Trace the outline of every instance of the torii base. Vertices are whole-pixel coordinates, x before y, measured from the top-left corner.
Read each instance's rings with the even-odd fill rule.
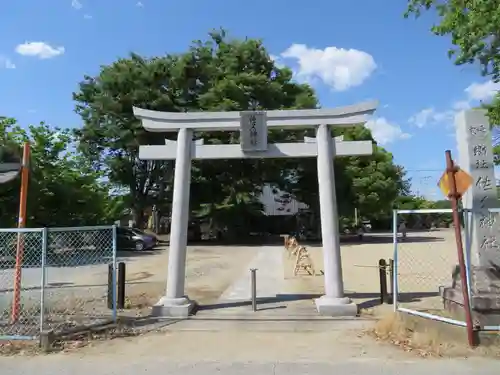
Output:
[[[340,317],[354,317],[358,315],[358,306],[350,300],[351,299],[346,297],[342,298],[333,298],[331,297],[323,296],[315,300],[316,308],[319,314],[323,316]]]
[[[152,308],[151,316],[155,317],[172,318],[176,318],[180,319],[187,318],[191,315],[196,305],[196,302],[191,300],[187,297],[175,298],[169,298],[164,295]]]

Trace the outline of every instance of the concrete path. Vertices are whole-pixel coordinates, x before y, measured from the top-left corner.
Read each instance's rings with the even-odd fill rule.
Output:
[[[279,352],[276,340],[261,340],[259,349],[252,344],[253,351],[245,343],[245,338],[232,337],[232,341],[214,341],[223,337],[189,337],[190,345],[183,339],[177,344],[172,340],[154,340],[149,344],[140,339],[135,338],[124,346],[112,342],[97,344],[96,348],[84,349],[74,353],[49,355],[34,357],[0,357],[1,375],[51,375],[58,374],[87,375],[137,375],[141,374],[224,375],[299,375],[310,374],[325,375],[338,374],[361,375],[426,375],[430,374],[449,375],[463,375],[468,374],[497,375],[500,362],[494,360],[480,359],[458,359],[446,360],[422,359],[407,355],[402,352],[395,356],[380,350],[373,351],[359,346],[348,345],[341,339],[338,345],[327,347],[318,347],[326,342],[320,339],[316,344],[307,339],[305,343],[297,342],[294,350],[288,346]],[[320,355],[312,353],[316,346],[320,351]],[[283,337],[291,343],[293,338]]]
[[[251,299],[251,285],[250,268],[257,268],[257,295],[259,298],[274,297],[282,292],[283,279],[284,275],[283,256],[283,247],[275,246],[263,246],[258,252],[248,266],[248,270],[243,273],[241,277],[236,280],[222,295],[219,300],[221,302],[242,301]]]
[[[23,360],[18,362],[1,360],[2,375],[31,375],[35,373],[39,375],[67,374],[78,375],[109,375],[113,374],[122,375],[157,374],[167,375],[171,374],[194,375],[256,375],[297,375],[312,374],[323,375],[339,374],[362,375],[425,375],[429,374],[454,375],[476,374],[481,367],[480,375],[498,375],[498,363],[491,361],[472,361],[468,362],[463,360],[388,363],[382,360],[356,361],[342,361],[335,363],[284,362],[280,363],[224,363],[216,362],[176,363],[161,357],[152,359],[112,363],[110,359],[102,358],[89,360],[84,358],[65,358],[55,362],[49,358],[42,360]]]

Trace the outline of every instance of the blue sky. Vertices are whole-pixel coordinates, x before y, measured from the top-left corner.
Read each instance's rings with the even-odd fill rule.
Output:
[[[260,37],[278,64],[285,64],[293,68],[297,80],[309,81],[316,89],[323,107],[346,105],[369,99],[378,99],[381,104],[373,121],[368,124],[377,140],[395,155],[396,162],[403,165],[413,179],[413,189],[430,197],[441,198],[435,187],[444,165],[444,149],[455,150],[453,117],[456,110],[477,104],[478,100],[489,100],[498,86],[481,77],[477,66],[455,67],[447,56],[450,40],[432,35],[429,30],[435,18],[430,14],[418,20],[403,18],[406,0],[394,1],[382,6],[380,1],[366,0],[349,1],[317,0],[310,3],[294,0],[253,1],[249,2],[222,0],[143,0],[139,2],[135,0],[16,0],[2,3],[0,18],[0,114],[17,118],[22,125],[42,121],[61,127],[79,127],[80,119],[73,111],[72,93],[84,74],[97,74],[101,64],[108,64],[132,51],[149,56],[184,51],[192,40],[206,38],[207,32],[214,28],[223,27],[235,37]]]

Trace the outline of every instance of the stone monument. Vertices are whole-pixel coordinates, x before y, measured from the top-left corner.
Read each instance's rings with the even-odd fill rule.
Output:
[[[459,157],[458,164],[460,168],[470,174],[473,179],[472,185],[464,195],[462,201],[464,212],[464,243],[468,268],[468,284],[474,324],[483,326],[500,324],[500,243],[498,239],[500,232],[500,218],[498,210],[493,210],[499,207],[494,169],[494,160],[491,131],[489,121],[484,110],[468,110],[458,114],[455,119]],[[458,272],[453,272],[453,288],[445,288],[443,296],[446,305],[452,309],[457,306],[463,306],[463,300],[460,283],[460,276]]]

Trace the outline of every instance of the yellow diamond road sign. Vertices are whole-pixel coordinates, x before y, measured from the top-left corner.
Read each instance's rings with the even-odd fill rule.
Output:
[[[461,196],[469,189],[473,182],[473,178],[466,172],[459,168],[455,174],[455,177],[457,193]],[[445,197],[449,197],[450,191],[449,176],[447,172],[445,171],[438,182],[438,186]]]

